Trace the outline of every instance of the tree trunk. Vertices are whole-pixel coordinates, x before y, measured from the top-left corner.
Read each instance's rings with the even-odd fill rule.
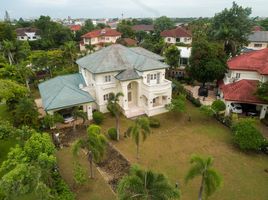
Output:
[[[201,184],[199,192],[198,200],[202,200],[203,191],[204,187],[204,175],[203,173],[202,178]]]
[[[117,141],[119,141],[120,137],[119,123],[119,117],[120,116],[116,115],[116,123],[117,137]]]
[[[29,83],[28,79],[25,79],[26,86],[28,90],[29,92],[30,90]]]

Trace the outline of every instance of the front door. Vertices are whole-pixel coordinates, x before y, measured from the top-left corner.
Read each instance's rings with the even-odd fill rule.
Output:
[[[132,92],[128,92],[128,102],[132,102]]]

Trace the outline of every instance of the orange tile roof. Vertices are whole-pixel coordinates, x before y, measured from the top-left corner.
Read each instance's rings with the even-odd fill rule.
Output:
[[[93,38],[103,36],[120,36],[123,34],[113,29],[107,28],[105,28],[100,30],[95,30],[87,33],[81,36],[83,38]]]
[[[81,30],[82,27],[79,25],[71,25],[68,27],[72,30],[70,31],[77,31]]]
[[[166,31],[161,32],[161,36],[164,37],[172,37],[176,38],[185,37],[192,37],[191,33],[185,29],[181,27],[177,27],[177,28],[169,30],[164,30]]]

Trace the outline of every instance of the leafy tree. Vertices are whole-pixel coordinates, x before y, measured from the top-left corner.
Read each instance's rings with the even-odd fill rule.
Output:
[[[68,41],[70,42],[65,42],[63,48],[63,55],[64,57],[67,61],[67,63],[72,65],[73,68],[74,66],[74,64],[77,57],[77,46],[75,42],[73,41]]]
[[[210,42],[203,40],[199,41],[197,41],[193,43],[192,49],[192,53],[190,59],[190,66],[188,69],[188,71],[193,78],[198,81],[204,84],[202,85],[204,86],[206,82],[210,82],[223,78],[227,68],[226,63],[226,56],[222,46],[217,43]]]
[[[164,16],[157,18],[154,22],[155,31],[159,32],[159,33],[165,30],[171,29],[175,27],[175,25],[174,21],[173,21],[169,18],[165,16]]]
[[[259,23],[261,27],[263,27],[265,31],[268,31],[268,18],[265,19],[260,21],[260,23]]]
[[[159,200],[159,199],[163,200],[178,199],[180,198],[180,194],[179,190],[174,187],[169,183],[167,179],[163,174],[159,174],[152,171],[151,170],[145,171],[133,165],[130,170],[130,174],[122,178],[118,185],[117,191],[119,200],[127,200],[131,199],[136,200]]]
[[[161,34],[157,33],[155,34],[148,34],[145,38],[140,44],[143,48],[148,49],[148,50],[158,54],[161,54],[165,44],[164,39],[159,35]]]
[[[213,164],[213,159],[212,157],[208,157],[206,158],[201,156],[195,155],[193,155],[190,161],[192,165],[185,178],[186,183],[190,180],[191,180],[198,176],[201,176],[201,183],[199,191],[198,200],[202,200],[204,196],[206,198],[205,199],[210,196],[220,187],[222,183],[222,179],[221,177],[216,170],[212,168]]]
[[[87,115],[84,111],[79,109],[79,107],[75,107],[72,112],[73,117],[74,119],[73,126],[73,130],[76,131],[76,121],[79,119],[77,118],[81,118],[83,120],[82,124],[84,124],[87,119]]]
[[[74,156],[78,156],[78,153],[81,148],[87,149],[88,153],[88,159],[90,163],[90,175],[92,179],[93,177],[93,160],[98,163],[99,162],[103,159],[104,154],[106,150],[106,148],[107,142],[105,137],[102,133],[101,135],[101,129],[99,126],[95,125],[90,125],[87,131],[88,138],[87,139],[83,139],[77,140],[74,144],[72,149],[73,153]]]
[[[265,101],[268,101],[268,80],[267,82],[261,83],[259,85],[257,89],[256,94],[259,98]]]
[[[225,103],[221,100],[216,100],[212,103],[211,107],[213,111],[217,114],[220,112],[225,110],[226,108],[226,107]]]
[[[117,139],[119,142],[120,136],[120,132],[119,123],[121,111],[119,103],[120,97],[124,96],[123,93],[120,92],[115,94],[114,93],[110,93],[110,96],[108,101],[107,108],[111,113],[114,117],[115,115],[116,123],[117,135]]]
[[[86,175],[86,170],[78,163],[73,164],[75,165],[74,168],[74,180],[77,185],[81,186],[85,184],[87,180]]]
[[[210,117],[214,116],[215,113],[214,112],[211,108],[212,107],[207,105],[203,105],[200,107],[200,111],[207,116]]]
[[[17,63],[17,64],[28,60],[28,56],[29,57],[31,52],[31,48],[28,42],[29,41],[19,41],[19,40],[14,43],[15,47],[15,51],[14,58],[15,63]]]
[[[198,18],[198,19],[193,21],[189,23],[189,29],[191,30],[193,39],[195,41],[206,40],[210,39],[208,37],[210,33],[211,29],[211,19],[205,18]]]
[[[5,40],[10,41],[14,41],[16,40],[16,36],[15,27],[9,23],[4,22],[0,22],[0,43],[4,41]]]
[[[4,56],[9,60],[9,64],[12,65],[14,62],[14,54],[13,56],[15,49],[15,47],[12,41],[6,40],[5,39],[2,43],[1,50],[2,51]]]
[[[61,124],[64,120],[63,116],[58,113],[54,113],[53,115],[48,114],[44,117],[43,122],[44,126],[47,128],[51,128],[55,127],[55,124],[59,122],[61,122]]]
[[[139,151],[141,139],[142,136],[143,141],[146,140],[147,137],[150,133],[150,128],[149,119],[146,117],[140,117],[136,119],[134,125],[129,127],[126,133],[128,134],[126,135],[133,137],[131,138],[135,141],[136,147],[136,154],[138,160],[139,158]]]
[[[180,113],[185,111],[186,103],[186,96],[182,94],[179,95],[171,100],[171,103],[166,106],[166,108],[170,111],[177,113]]]
[[[248,120],[240,120],[240,121],[234,124],[232,128],[233,136],[234,143],[238,145],[240,149],[245,150],[258,150],[264,145],[265,141],[264,137],[262,135],[254,125],[252,121]]]
[[[122,33],[122,37],[125,38],[133,38],[134,40],[135,34],[132,28],[131,24],[128,23],[128,21],[122,20],[122,22],[120,22],[117,26],[117,31],[121,32]]]
[[[251,12],[251,8],[244,8],[233,2],[232,8],[228,9],[226,8],[221,12],[215,15],[212,21],[212,26],[211,24],[212,33],[211,31],[212,36],[215,40],[220,41],[224,43],[224,49],[227,55],[235,56],[239,53],[240,49],[248,43],[248,36],[252,30],[252,22],[250,18]]]
[[[15,124],[20,125],[24,125],[33,126],[37,125],[39,113],[38,114],[37,108],[35,103],[32,99],[28,98],[23,98],[21,99],[20,99],[14,111],[14,120]]]
[[[165,58],[165,62],[172,68],[177,68],[179,66],[180,56],[180,50],[175,46],[177,45],[172,45],[168,47],[167,47],[164,53]]]

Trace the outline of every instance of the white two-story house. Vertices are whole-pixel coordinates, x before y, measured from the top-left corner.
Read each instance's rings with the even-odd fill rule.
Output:
[[[192,35],[189,31],[182,27],[177,27],[177,28],[169,30],[164,30],[166,31],[161,32],[161,35],[164,39],[165,43],[171,44],[182,43],[187,45],[191,45],[192,41]]]
[[[52,94],[50,88],[53,80],[49,80],[39,85],[40,92],[43,102],[46,111],[54,112],[60,109],[76,105],[82,105],[90,119],[93,110],[98,110],[102,112],[108,112],[107,107],[108,100],[111,93],[115,93],[122,92],[124,96],[120,98],[119,104],[125,116],[129,118],[145,114],[151,116],[166,112],[166,105],[171,102],[172,95],[171,81],[165,79],[165,71],[169,66],[161,62],[162,57],[139,47],[128,48],[118,44],[114,44],[77,60],[79,68],[79,74],[72,78],[68,76],[68,80],[63,76],[64,81],[57,80],[54,87],[60,87],[57,85],[67,85],[66,87],[62,86],[57,90],[59,95],[62,93],[62,97],[58,97],[56,92]],[[69,99],[64,100],[65,93]],[[69,80],[75,78],[75,82]],[[60,105],[65,103],[65,107]],[[69,106],[65,102],[68,101]]]
[[[82,41],[80,44],[80,49],[81,51],[85,51],[86,49],[86,45],[91,45],[95,47],[95,49],[99,49],[107,44],[116,43],[116,41],[120,38],[122,34],[114,29],[109,28],[105,28],[100,30],[95,30],[87,33],[81,36],[82,40]]]
[[[17,28],[16,31],[17,39],[23,41],[34,41],[40,39],[41,39],[40,32],[40,30],[36,28],[27,27],[25,28]]]
[[[260,119],[264,118],[267,112],[268,103],[258,98],[255,93],[260,82],[261,83],[268,81],[268,49],[266,49],[255,51],[237,56],[233,58],[228,61],[228,70],[223,80],[219,82],[219,94],[221,98],[225,101],[226,105],[226,114],[229,114],[231,109],[230,110],[231,103],[247,104],[256,105],[256,109],[260,111]]]

